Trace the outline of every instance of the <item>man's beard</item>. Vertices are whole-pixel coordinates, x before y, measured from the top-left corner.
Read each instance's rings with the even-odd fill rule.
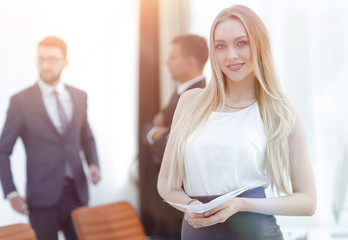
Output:
[[[61,72],[60,72],[57,74],[53,74],[53,72],[49,70],[43,70],[38,74],[40,74],[40,78],[46,83],[49,84],[53,84],[57,82],[58,81],[59,81],[61,74]]]

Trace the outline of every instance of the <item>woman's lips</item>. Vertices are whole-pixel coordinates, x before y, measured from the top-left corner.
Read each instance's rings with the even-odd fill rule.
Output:
[[[241,69],[243,67],[244,63],[239,63],[237,64],[231,64],[227,66],[228,69],[232,71],[237,71]]]

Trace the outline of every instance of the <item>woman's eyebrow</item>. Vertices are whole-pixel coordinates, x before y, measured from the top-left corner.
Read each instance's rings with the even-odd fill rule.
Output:
[[[234,39],[234,41],[242,39],[246,39],[244,38],[248,39],[248,36],[244,35],[242,36],[240,36]],[[225,40],[215,39],[214,42],[225,42]]]

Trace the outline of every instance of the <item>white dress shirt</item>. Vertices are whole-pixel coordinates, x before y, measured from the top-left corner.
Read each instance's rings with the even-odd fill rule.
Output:
[[[200,81],[205,79],[206,78],[202,75],[198,76],[184,83],[179,85],[177,89],[177,94],[180,95],[193,85]]]
[[[55,90],[58,92],[58,97],[62,105],[66,115],[68,122],[70,122],[73,114],[73,104],[71,96],[69,92],[66,88],[64,84],[60,81],[57,86],[53,87],[49,85],[40,79],[38,82],[44,104],[47,112],[51,120],[58,131],[60,133],[62,133],[62,126],[58,113],[57,104],[56,99],[53,93]]]

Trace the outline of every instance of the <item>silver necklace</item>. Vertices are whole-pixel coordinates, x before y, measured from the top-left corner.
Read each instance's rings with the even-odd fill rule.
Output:
[[[231,109],[244,109],[249,107],[255,103],[256,101],[257,100],[254,101],[250,104],[246,106],[240,107],[230,106],[227,102],[226,100],[225,106]]]

